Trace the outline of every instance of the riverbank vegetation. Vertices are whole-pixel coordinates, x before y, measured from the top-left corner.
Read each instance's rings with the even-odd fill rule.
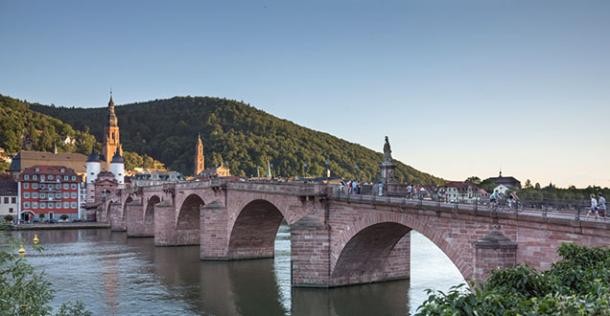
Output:
[[[492,273],[486,283],[473,289],[466,289],[464,285],[453,287],[448,293],[429,291],[429,297],[418,309],[416,315],[449,316],[502,315],[563,315],[567,316],[584,315],[610,316],[610,249],[581,247],[573,244],[564,244],[557,250],[562,259],[555,263],[549,271],[539,272],[523,265],[508,269],[498,270]]]

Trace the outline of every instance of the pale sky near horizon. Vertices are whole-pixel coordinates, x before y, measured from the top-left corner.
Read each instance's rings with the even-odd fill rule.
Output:
[[[244,101],[277,116],[381,151],[384,137],[389,135],[395,158],[418,169],[450,180],[462,180],[474,174],[482,178],[496,176],[500,168],[504,174],[545,184],[585,186],[591,184],[610,187],[610,1],[487,1],[166,1],[0,1],[0,94],[42,103],[65,106],[104,107],[110,86],[118,104],[184,95],[225,97]]]

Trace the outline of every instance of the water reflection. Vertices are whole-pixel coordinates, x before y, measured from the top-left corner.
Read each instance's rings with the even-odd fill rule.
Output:
[[[28,255],[28,260],[34,265],[45,270],[56,291],[55,306],[67,300],[81,299],[95,315],[319,315],[406,315],[424,299],[423,289],[430,287],[446,290],[449,286],[460,282],[438,255],[421,247],[423,236],[412,236],[412,271],[418,271],[410,280],[332,289],[315,289],[299,288],[290,290],[290,234],[287,227],[281,227],[276,242],[276,257],[272,259],[231,262],[205,262],[199,261],[199,247],[154,247],[153,238],[126,238],[125,233],[112,233],[107,230],[86,230],[42,231],[38,233],[45,250],[43,254]],[[33,237],[34,232],[18,232],[16,236],[29,240]],[[423,268],[431,259],[441,266]]]

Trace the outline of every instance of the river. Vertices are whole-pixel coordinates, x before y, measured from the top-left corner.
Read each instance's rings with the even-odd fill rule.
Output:
[[[40,231],[39,236],[44,249],[41,254],[28,249],[27,260],[40,271],[44,271],[55,291],[54,307],[65,301],[81,300],[94,315],[330,315],[407,315],[414,312],[427,296],[423,290],[430,288],[446,291],[450,286],[465,282],[458,270],[442,252],[429,240],[417,232],[411,231],[411,280],[396,281],[331,289],[316,289],[290,288],[290,235],[288,227],[282,225],[276,239],[276,257],[271,259],[225,262],[209,262],[199,261],[199,247],[154,247],[153,238],[127,238],[125,233],[113,233],[108,230],[70,230]],[[31,240],[34,233],[30,231],[14,232],[15,237]]]

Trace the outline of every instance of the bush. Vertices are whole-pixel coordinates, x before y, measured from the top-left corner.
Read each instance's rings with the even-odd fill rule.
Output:
[[[450,315],[455,316],[490,315],[589,315],[610,316],[610,258],[610,249],[580,247],[573,244],[563,244],[558,250],[561,260],[553,265],[549,271],[539,272],[529,267],[523,266],[494,271],[485,284],[473,290],[463,289],[464,285],[451,288],[448,293],[428,290],[429,297],[418,309],[416,315]]]
[[[5,215],[3,219],[4,219],[5,222],[9,223],[13,221],[14,219],[13,215]]]
[[[66,221],[69,217],[68,215],[64,214],[63,213],[60,217],[60,218],[62,221]]]

